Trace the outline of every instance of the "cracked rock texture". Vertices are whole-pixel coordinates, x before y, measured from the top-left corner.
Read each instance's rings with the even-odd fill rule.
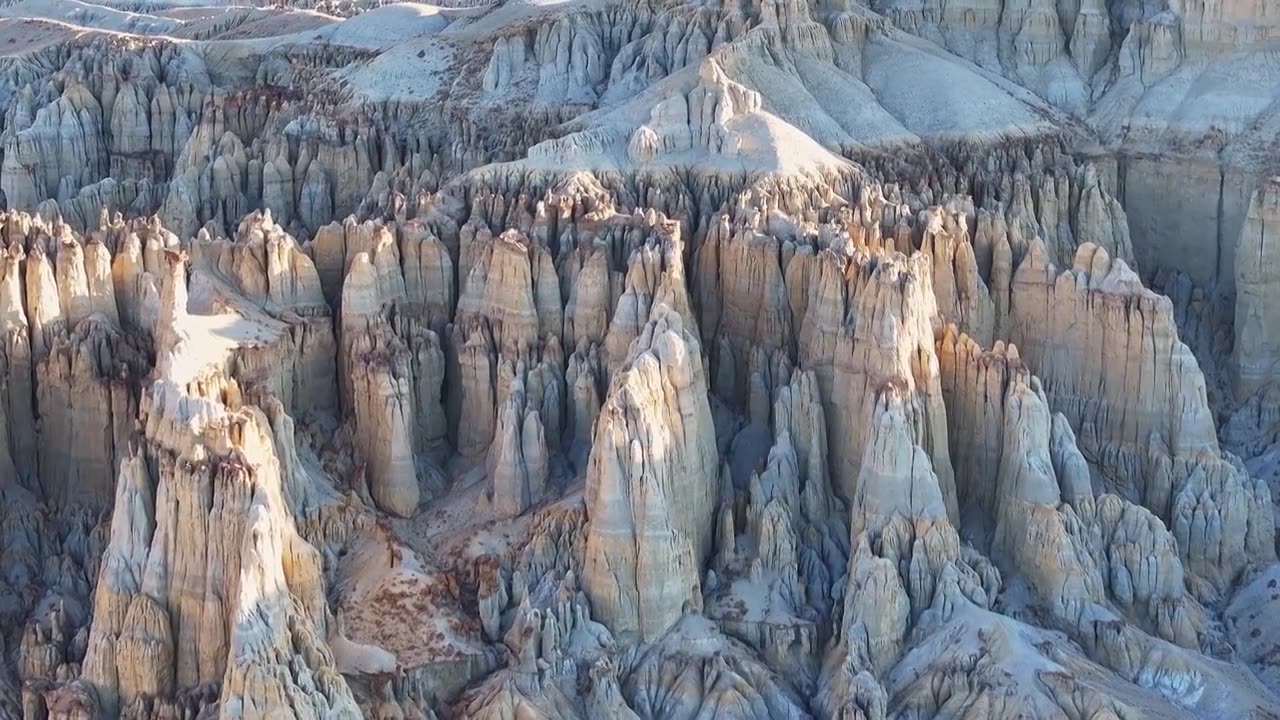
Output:
[[[581,719],[1254,718],[1280,716],[1276,501],[1280,496],[1280,153],[1274,54],[1280,15],[1262,5],[1072,0],[952,4],[898,0],[749,0],[745,2],[456,0],[442,5],[333,0],[261,6],[20,0],[0,9],[0,719],[207,720],[211,718]]]

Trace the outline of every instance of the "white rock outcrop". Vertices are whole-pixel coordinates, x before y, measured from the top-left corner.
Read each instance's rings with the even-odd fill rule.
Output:
[[[597,423],[587,474],[586,500],[588,519],[583,584],[595,615],[616,634],[633,635],[646,640],[658,638],[688,610],[701,604],[701,567],[710,553],[719,466],[699,342],[674,310],[658,304],[610,386]]]

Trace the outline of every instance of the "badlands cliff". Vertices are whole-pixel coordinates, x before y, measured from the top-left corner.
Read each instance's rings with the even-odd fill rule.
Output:
[[[356,0],[235,6],[161,0],[19,0],[0,7],[0,718],[32,720],[265,718],[504,719],[1280,718],[1280,512],[1280,7],[1262,4],[1058,1],[953,4],[847,0],[473,2],[374,5]]]

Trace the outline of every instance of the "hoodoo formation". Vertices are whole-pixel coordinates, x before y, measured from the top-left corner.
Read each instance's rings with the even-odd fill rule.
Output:
[[[593,720],[1280,719],[1280,118],[1280,4],[1075,0],[951,4],[900,0],[446,0],[444,5],[347,0],[231,4],[201,0],[0,0],[0,720]]]

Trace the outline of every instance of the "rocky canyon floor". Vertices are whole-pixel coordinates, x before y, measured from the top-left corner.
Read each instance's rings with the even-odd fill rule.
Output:
[[[1280,0],[455,0],[445,6],[341,0],[246,6],[195,0],[3,0],[0,20],[0,720],[423,719],[546,720],[1280,719],[1280,576],[1275,529],[1280,497]]]

